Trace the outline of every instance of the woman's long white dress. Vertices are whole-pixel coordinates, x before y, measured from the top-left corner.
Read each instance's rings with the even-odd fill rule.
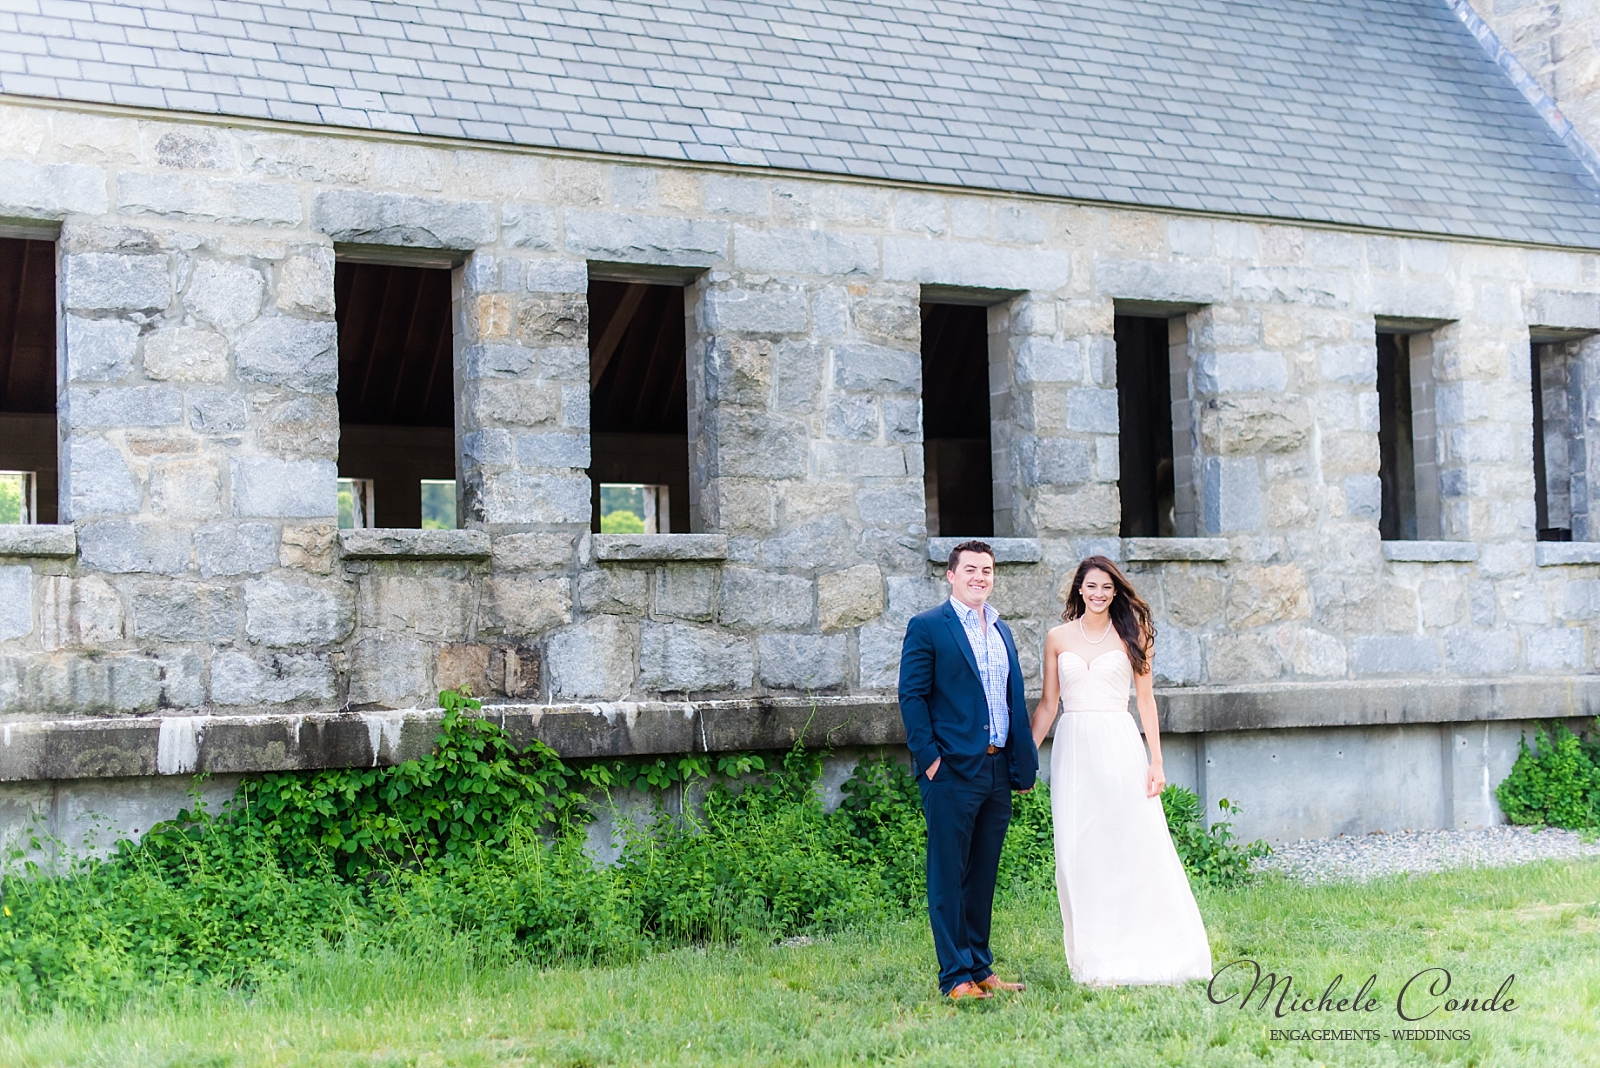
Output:
[[[1057,658],[1062,705],[1053,743],[1050,780],[1057,865],[1057,885],[1063,920],[1065,951],[1074,980],[1094,985],[1159,984],[1211,978],[1211,959],[1207,936],[1185,873],[1168,832],[1160,800],[1146,795],[1147,754],[1128,708],[1132,668],[1126,652],[1117,648],[1089,662],[1068,651]]]

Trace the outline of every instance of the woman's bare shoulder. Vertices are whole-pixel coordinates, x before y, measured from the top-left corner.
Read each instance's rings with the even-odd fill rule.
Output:
[[[1070,623],[1061,623],[1047,631],[1046,638],[1046,650],[1063,647],[1067,641],[1074,625]]]

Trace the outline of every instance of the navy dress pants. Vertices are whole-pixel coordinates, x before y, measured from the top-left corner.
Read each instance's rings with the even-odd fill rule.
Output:
[[[964,982],[981,980],[992,974],[993,955],[989,945],[992,908],[998,865],[1012,810],[1008,753],[1001,751],[986,757],[977,776],[963,780],[943,765],[932,782],[924,774],[918,776],[927,830],[927,885],[929,916],[940,969],[940,990],[945,993]]]

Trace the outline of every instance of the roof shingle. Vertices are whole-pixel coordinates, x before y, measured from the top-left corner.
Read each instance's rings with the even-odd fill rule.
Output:
[[[432,5],[296,0],[260,5],[214,0],[125,0],[93,5],[51,4],[55,18],[23,13],[0,22],[9,61],[0,61],[0,92],[286,119],[377,130],[415,130],[483,140],[873,177],[1451,235],[1600,248],[1600,185],[1442,0],[830,0],[826,7],[807,0],[542,0],[538,3],[462,0]]]

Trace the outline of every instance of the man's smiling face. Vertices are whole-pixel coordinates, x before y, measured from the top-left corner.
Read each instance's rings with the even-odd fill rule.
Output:
[[[959,555],[955,568],[946,572],[952,591],[952,596],[967,606],[975,608],[985,603],[993,589],[994,559],[986,553],[963,551]]]

